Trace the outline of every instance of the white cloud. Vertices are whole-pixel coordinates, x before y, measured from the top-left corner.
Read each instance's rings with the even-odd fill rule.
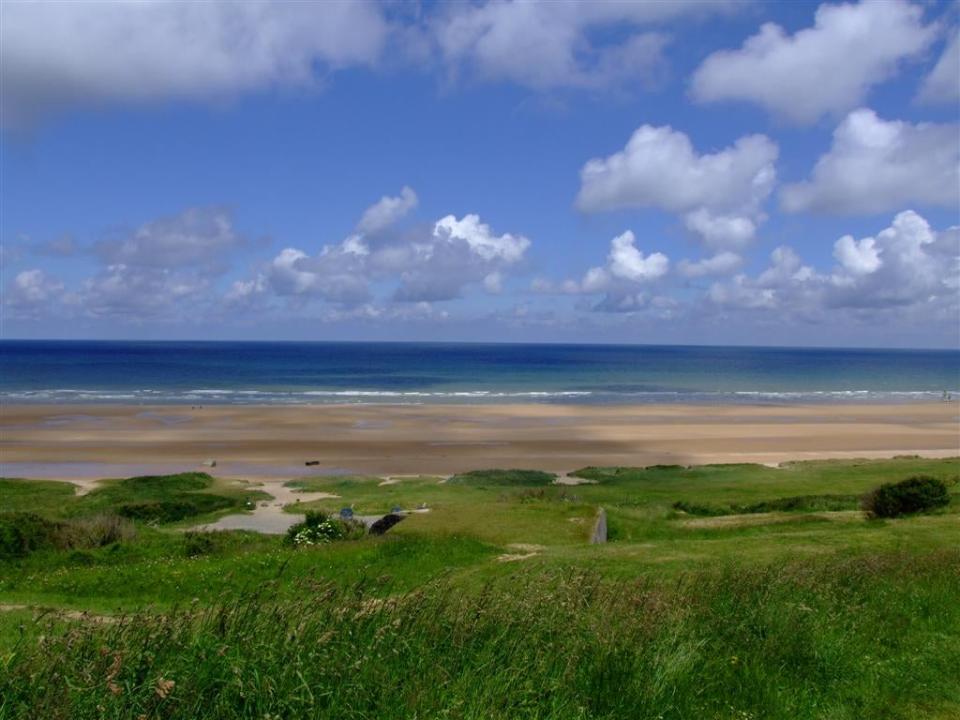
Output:
[[[925,104],[955,104],[960,102],[960,34],[957,29],[950,29],[950,36],[944,52],[930,74],[924,79],[917,97],[918,101]]]
[[[771,266],[761,273],[757,280],[758,284],[764,287],[776,287],[791,283],[804,282],[815,278],[816,274],[812,267],[803,265],[800,257],[790,246],[780,246],[771,253]]]
[[[628,230],[611,240],[606,265],[588,269],[580,282],[568,280],[556,286],[548,282],[538,283],[537,291],[566,294],[595,295],[602,293],[602,297],[592,309],[605,312],[635,312],[647,307],[652,296],[640,288],[657,282],[668,274],[670,266],[669,258],[661,252],[654,252],[647,255],[636,246],[636,239],[633,231]]]
[[[757,228],[756,222],[749,217],[733,215],[714,215],[704,207],[686,214],[685,223],[687,228],[700,236],[707,247],[718,248],[730,247],[738,249],[742,249],[754,238]]]
[[[473,213],[459,219],[452,215],[445,216],[436,222],[429,236],[414,238],[407,247],[386,248],[384,252],[389,253],[390,263],[380,262],[380,266],[400,274],[400,283],[394,295],[395,299],[406,302],[450,300],[460,296],[468,284],[482,282],[489,293],[502,286],[505,273],[511,271],[521,263],[531,243],[525,236],[508,233],[497,235]]]
[[[612,240],[610,253],[608,259],[610,272],[613,276],[635,282],[644,282],[662,277],[669,270],[669,259],[664,254],[657,252],[645,257],[635,244],[635,237],[632,231],[628,230]]]
[[[173,319],[190,322],[204,317],[211,283],[209,277],[195,273],[179,272],[161,268],[136,267],[119,263],[107,266],[94,276],[83,281],[75,299],[76,309],[88,317],[119,319],[139,323],[157,319],[168,320]]]
[[[908,210],[898,214],[890,226],[873,236],[856,241],[848,235],[835,242],[835,255],[842,265],[831,274],[831,287],[827,302],[834,307],[878,307],[905,306],[928,302],[935,298],[958,300],[955,287],[960,257],[960,247],[939,244],[941,234],[949,237],[950,231],[936,234],[925,219],[916,213]]]
[[[476,4],[450,4],[432,20],[432,34],[452,74],[467,71],[481,78],[505,80],[537,90],[561,88],[600,88],[627,82],[633,83],[649,81],[659,68],[667,38],[662,33],[640,30],[685,15],[705,15],[725,11],[740,4],[736,2],[560,2],[548,3],[511,0],[493,0]],[[597,35],[606,31],[616,31],[615,40],[597,41]]]
[[[739,273],[730,282],[715,282],[710,289],[707,297],[716,305],[747,310],[779,310],[785,313],[805,310],[810,301],[809,296],[819,291],[820,276],[809,266],[804,265],[795,251],[787,246],[780,246],[771,253],[769,266],[754,279]]]
[[[847,235],[836,241],[834,248],[834,256],[845,270],[854,276],[865,275],[875,272],[882,264],[878,247],[874,238],[867,238],[857,241],[851,236]]]
[[[3,124],[26,124],[48,112],[75,105],[103,102],[138,102],[180,98],[205,100],[281,85],[315,85],[315,63],[331,68],[373,64],[379,58],[389,30],[377,3],[330,0],[325,2],[277,3],[250,0],[242,3],[212,2],[128,2],[4,3],[0,60],[4,91]]]
[[[249,280],[237,280],[232,283],[230,288],[225,297],[226,301],[230,304],[237,305],[242,305],[263,294],[267,291],[268,285],[266,277],[259,273],[256,277]]]
[[[384,196],[377,202],[366,209],[356,227],[359,232],[365,234],[373,234],[395,224],[417,206],[418,198],[416,194],[410,187],[404,186],[398,196]]]
[[[227,211],[217,208],[191,208],[177,215],[159,219],[144,224],[134,230],[96,242],[93,251],[107,264],[120,264],[137,267],[203,269],[207,272],[222,270],[227,256],[234,251],[246,245],[246,240],[235,232],[230,215]]]
[[[177,215],[151,221],[131,230],[119,231],[93,245],[93,253],[102,265],[95,274],[82,281],[78,291],[70,294],[71,311],[95,318],[118,319],[139,323],[151,320],[195,322],[211,304],[210,293],[217,278],[229,269],[233,254],[248,245],[247,240],[236,232],[229,213],[219,208],[190,208]]]
[[[711,257],[695,262],[684,260],[680,261],[677,267],[680,274],[689,278],[718,275],[727,275],[739,269],[743,263],[742,256],[729,251],[719,253]]]
[[[712,154],[697,154],[688,136],[667,126],[644,125],[634,132],[624,149],[605,158],[595,158],[588,161],[581,170],[581,186],[576,202],[578,208],[586,212],[633,208],[658,208],[671,212],[684,214],[687,227],[701,236],[706,244],[717,249],[742,247],[751,240],[762,217],[762,204],[772,190],[776,177],[775,164],[779,148],[763,134],[740,138],[733,146]]]
[[[515,236],[508,233],[498,236],[492,233],[488,225],[481,223],[478,215],[469,214],[458,220],[452,215],[447,215],[435,224],[433,236],[437,239],[449,242],[464,241],[473,253],[486,260],[502,260],[507,263],[513,263],[520,260],[531,243],[525,236]]]
[[[769,288],[759,287],[751,283],[745,275],[738,275],[729,283],[716,283],[710,287],[708,297],[715,305],[744,309],[774,309],[777,303],[775,291]]]
[[[834,132],[832,147],[816,163],[809,181],[785,186],[781,192],[781,204],[789,212],[809,211],[831,213],[874,213],[887,212],[911,203],[955,207],[960,201],[960,126],[882,120],[872,110],[863,108],[850,113]]]
[[[302,262],[308,259],[308,255],[301,250],[294,248],[284,248],[270,263],[267,270],[269,280],[278,293],[282,295],[294,295],[307,293],[317,285],[318,274],[302,270],[298,267]]]
[[[45,306],[58,299],[65,289],[61,281],[48,275],[42,269],[30,269],[18,273],[7,287],[4,299],[4,303],[16,317],[30,317],[42,311]]]
[[[937,25],[923,23],[923,7],[900,0],[865,0],[857,4],[822,4],[816,11],[813,27],[801,30],[791,36],[779,25],[767,23],[739,49],[718,51],[709,56],[696,71],[692,81],[692,94],[698,101],[741,100],[754,102],[796,123],[812,123],[825,114],[843,112],[862,103],[871,88],[894,75],[902,62],[922,54],[937,37]]]
[[[889,313],[911,313],[916,321],[946,320],[956,327],[960,314],[958,291],[960,287],[960,234],[957,227],[936,233],[926,220],[915,212],[908,210],[898,214],[890,226],[873,236],[856,240],[847,234],[834,242],[834,256],[839,263],[829,272],[818,272],[804,263],[793,249],[785,246],[774,250],[769,267],[754,278],[740,274],[728,282],[718,282],[711,287],[708,297],[715,305],[751,310],[776,310],[780,321],[787,321],[794,316],[822,322],[830,313],[849,312],[861,319],[888,317]]]
[[[429,227],[419,227],[401,234],[383,232],[416,206],[416,193],[406,186],[398,197],[385,197],[366,210],[357,226],[358,231],[338,244],[326,245],[314,257],[297,248],[286,248],[262,268],[257,277],[263,277],[263,285],[256,279],[235,282],[227,297],[229,302],[243,302],[266,294],[266,290],[301,304],[317,299],[338,304],[342,308],[369,304],[377,289],[393,285],[392,300],[407,303],[446,301],[459,297],[468,285],[476,284],[493,294],[502,292],[507,275],[521,265],[531,241],[524,236],[509,233],[497,234],[475,214],[445,216]]]

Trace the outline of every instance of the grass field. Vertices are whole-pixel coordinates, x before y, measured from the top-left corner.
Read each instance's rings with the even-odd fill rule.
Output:
[[[0,595],[0,718],[38,717],[397,718],[960,718],[960,549],[960,460],[804,461],[777,468],[753,465],[585,469],[573,474],[586,484],[558,485],[543,473],[481,472],[447,478],[308,477],[290,481],[292,488],[338,496],[288,506],[289,511],[352,509],[362,515],[417,508],[386,535],[297,550],[276,537],[244,532],[192,533],[189,528],[264,499],[263,489],[194,474],[108,481],[84,496],[66,483],[0,480]],[[923,473],[947,481],[954,501],[939,511],[891,520],[870,520],[856,508],[856,498],[880,484]],[[8,526],[24,515],[54,539],[17,553]],[[599,507],[608,513],[609,543],[587,544]],[[91,532],[116,515],[122,516],[122,534]]]

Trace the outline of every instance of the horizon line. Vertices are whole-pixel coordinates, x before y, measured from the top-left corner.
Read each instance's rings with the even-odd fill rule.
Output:
[[[8,342],[28,342],[47,343],[51,342],[76,343],[88,342],[103,343],[190,343],[215,344],[241,343],[260,344],[338,344],[342,345],[357,344],[408,345],[470,345],[541,346],[662,348],[673,347],[704,348],[735,348],[791,350],[840,350],[863,351],[891,351],[960,352],[960,345],[953,347],[898,347],[876,346],[810,345],[776,345],[669,343],[534,341],[434,340],[342,340],[272,339],[268,340],[252,339],[120,338],[44,338],[0,337],[0,344]]]

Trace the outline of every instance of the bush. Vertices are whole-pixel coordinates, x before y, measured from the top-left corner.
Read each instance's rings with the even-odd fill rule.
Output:
[[[894,483],[883,484],[863,497],[861,505],[864,510],[873,517],[890,518],[934,509],[948,505],[950,500],[946,485],[942,480],[929,476],[919,475]]]
[[[173,499],[125,503],[119,506],[117,512],[124,517],[132,519],[150,522],[164,523],[175,522],[187,518],[237,506],[239,502],[228,497],[205,493],[190,493],[177,496]]]
[[[523,503],[543,501],[550,502],[579,502],[579,496],[562,487],[538,487],[534,488],[527,488],[510,492],[503,492],[498,496],[498,500],[505,502],[513,501]]]
[[[186,532],[184,535],[183,552],[186,557],[195,557],[214,554],[218,552],[222,549],[222,543],[220,542],[219,533],[213,532]]]
[[[677,501],[671,506],[675,510],[698,516],[720,516],[738,514],[750,514],[776,512],[816,512],[839,511],[856,509],[859,498],[855,495],[833,494],[810,495],[771,499],[749,504],[737,504],[721,505],[706,503],[696,503],[685,501]]]
[[[824,494],[820,495],[809,495],[781,498],[754,503],[743,507],[739,512],[750,513],[781,512],[816,512],[853,510],[857,508],[859,498],[855,495],[837,494]]]
[[[178,492],[186,492],[206,489],[212,485],[214,478],[205,472],[188,472],[169,475],[157,476],[139,476],[127,478],[119,481],[118,486],[140,494],[150,494],[159,495]]]
[[[15,512],[11,513],[0,513],[0,558],[22,557],[40,550],[66,550],[96,548],[132,538],[136,532],[128,521],[113,515],[103,515],[72,521],[53,521],[33,513]]]
[[[691,515],[708,517],[735,514],[734,510],[728,506],[722,506],[705,503],[694,503],[686,501],[677,501],[672,504],[673,509]]]
[[[536,486],[551,485],[556,478],[556,474],[535,470],[513,469],[504,470],[496,469],[472,471],[456,474],[447,481],[453,484],[464,484],[478,486]]]
[[[366,528],[362,522],[331,517],[322,512],[316,511],[308,511],[305,520],[290,527],[287,532],[286,542],[298,547],[327,544],[335,541],[358,538],[366,534]]]
[[[135,528],[129,520],[114,514],[101,514],[95,516],[73,520],[68,524],[72,538],[71,547],[84,547],[88,548],[103,547],[117,542],[128,541],[134,538],[136,534]]]
[[[88,551],[82,550],[74,550],[69,554],[68,559],[69,562],[74,565],[88,566],[92,566],[96,564],[96,559],[94,555]]]
[[[21,512],[0,513],[0,558],[9,558],[22,557],[39,550],[58,547],[62,544],[65,527],[64,523],[51,521],[33,513]]]
[[[117,512],[125,518],[150,522],[173,522],[197,514],[196,508],[191,503],[184,501],[156,501],[152,502],[139,502],[120,505]]]

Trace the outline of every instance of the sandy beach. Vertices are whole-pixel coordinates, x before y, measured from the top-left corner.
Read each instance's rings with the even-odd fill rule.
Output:
[[[904,453],[940,457],[960,454],[960,402],[933,402],[921,404],[753,406],[598,406],[538,404],[514,405],[325,405],[303,406],[133,406],[27,405],[3,407],[0,422],[0,455],[2,475],[80,480],[142,473],[202,469],[204,460],[217,460],[216,475],[272,480],[310,473],[443,474],[488,467],[519,467],[565,472],[587,465],[645,465],[657,463],[778,462],[818,458],[887,457]]]

